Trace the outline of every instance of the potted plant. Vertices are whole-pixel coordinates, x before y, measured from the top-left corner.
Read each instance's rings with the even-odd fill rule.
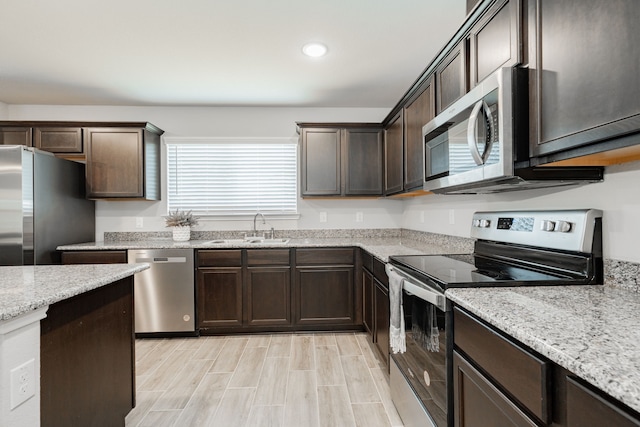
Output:
[[[167,227],[173,227],[173,241],[186,241],[190,240],[190,235],[191,227],[198,224],[198,218],[193,216],[191,211],[181,211],[178,209],[173,212],[170,211],[168,216],[165,216],[165,222]]]

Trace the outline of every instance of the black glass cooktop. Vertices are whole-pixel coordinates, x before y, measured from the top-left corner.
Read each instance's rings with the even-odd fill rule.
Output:
[[[561,275],[550,272],[539,271],[501,262],[496,260],[473,254],[457,254],[455,255],[417,255],[395,256],[390,257],[391,264],[398,266],[407,272],[423,280],[430,279],[437,282],[443,289],[457,287],[508,286],[557,284],[571,284],[580,282],[579,278]]]

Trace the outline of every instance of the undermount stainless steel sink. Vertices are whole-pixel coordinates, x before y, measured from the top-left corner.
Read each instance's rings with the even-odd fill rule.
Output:
[[[288,243],[291,239],[280,239],[282,238],[267,239],[260,237],[248,237],[241,239],[218,239],[206,242],[205,243],[206,245],[211,244],[232,244],[243,245],[247,244],[254,245],[284,245]]]

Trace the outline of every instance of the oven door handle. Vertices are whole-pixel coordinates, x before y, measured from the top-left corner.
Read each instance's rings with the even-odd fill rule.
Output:
[[[433,291],[426,289],[411,282],[405,279],[403,282],[403,289],[404,291],[432,304],[444,312],[446,308],[445,300],[446,300],[445,296]]]
[[[403,278],[403,282],[402,286],[404,291],[421,299],[432,304],[441,310],[446,312],[446,297],[442,293],[437,291],[420,281],[413,278],[409,277],[398,269],[393,268],[391,265],[387,264],[385,268],[387,275],[388,275],[390,271],[394,271]]]

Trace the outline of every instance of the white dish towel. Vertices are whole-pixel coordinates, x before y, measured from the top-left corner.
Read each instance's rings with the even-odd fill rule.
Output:
[[[388,270],[387,272],[389,279],[389,292],[390,314],[390,346],[393,353],[404,353],[406,350],[405,327],[402,301],[403,285],[403,279],[397,273],[392,270]]]

